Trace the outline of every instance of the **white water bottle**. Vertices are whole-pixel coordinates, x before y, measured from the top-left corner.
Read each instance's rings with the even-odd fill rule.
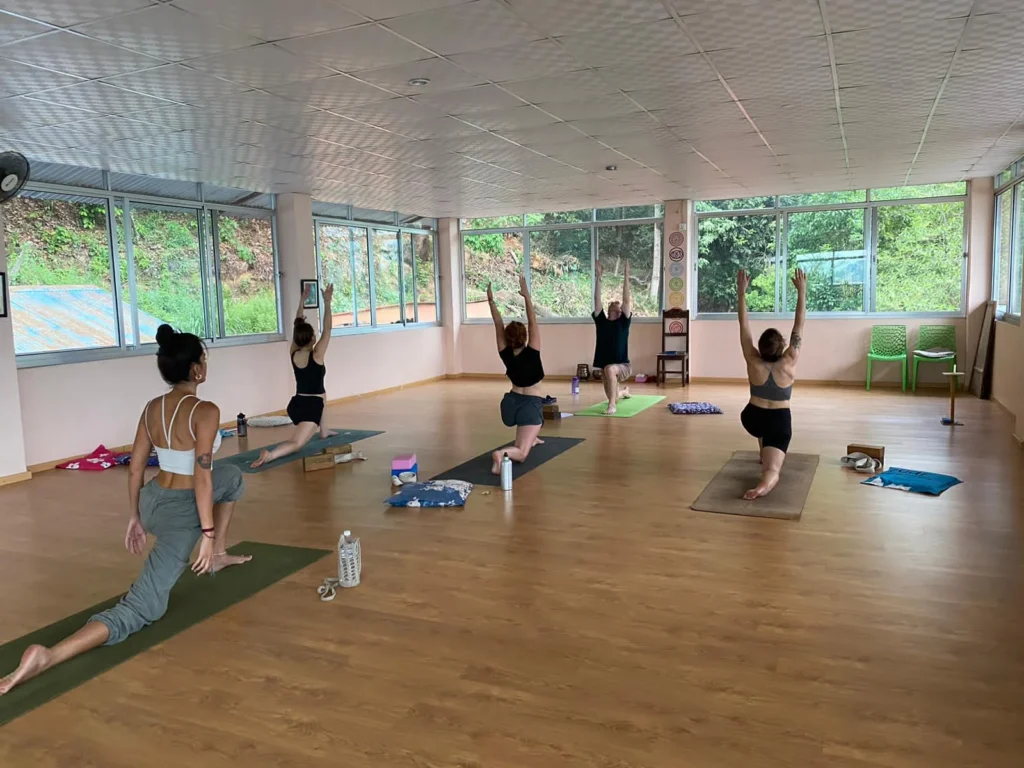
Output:
[[[512,491],[512,463],[507,453],[505,453],[501,463],[501,487],[503,491]]]
[[[339,540],[338,549],[338,576],[340,587],[351,588],[359,585],[361,572],[361,550],[360,541],[352,536],[351,531],[346,530]]]

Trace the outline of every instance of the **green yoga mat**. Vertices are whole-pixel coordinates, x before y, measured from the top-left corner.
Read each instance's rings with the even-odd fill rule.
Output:
[[[187,570],[172,589],[167,613],[159,620],[116,645],[97,648],[65,663],[19,686],[0,698],[0,726],[63,694],[225,609],[254,595],[264,589],[328,555],[330,551],[251,542],[243,542],[229,549],[233,554],[249,554],[254,557],[250,563],[229,568],[213,576],[196,576]],[[121,596],[110,599],[0,646],[0,676],[15,670],[26,647],[33,644],[50,646],[81,628],[91,616],[117,603]]]
[[[617,405],[617,410],[615,414],[604,414],[608,400],[574,413],[578,416],[607,416],[619,418],[626,418],[631,417],[664,400],[666,396],[634,395],[630,398],[620,400]]]
[[[258,468],[251,468],[251,463],[258,459],[263,448],[258,448],[216,460],[214,465],[233,465],[239,467],[244,473],[257,473],[272,469],[299,459],[319,454],[326,448],[330,446],[354,442],[382,434],[382,431],[354,430],[340,430],[337,435],[324,439],[315,439],[310,441],[298,451],[292,454],[267,463]],[[272,448],[281,443],[265,447]]]

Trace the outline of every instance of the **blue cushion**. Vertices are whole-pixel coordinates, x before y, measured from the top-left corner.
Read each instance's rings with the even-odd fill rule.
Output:
[[[459,480],[434,480],[423,483],[408,484],[402,487],[400,491],[386,500],[388,504],[394,507],[447,507],[464,506],[467,498],[473,488],[473,484]]]
[[[946,490],[963,482],[956,477],[933,473],[917,471],[894,467],[865,481],[861,484],[867,484],[929,495],[938,496]]]

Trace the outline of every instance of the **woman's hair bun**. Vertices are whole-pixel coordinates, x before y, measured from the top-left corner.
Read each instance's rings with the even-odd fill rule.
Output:
[[[171,326],[167,324],[161,324],[157,330],[156,335],[156,342],[162,347],[168,346],[174,339],[177,334]]]
[[[301,325],[306,324],[306,320],[304,316],[300,316],[295,318],[294,323],[294,327],[298,327]]]

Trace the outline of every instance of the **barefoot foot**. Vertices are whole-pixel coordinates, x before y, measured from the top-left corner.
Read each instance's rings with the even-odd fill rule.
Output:
[[[229,567],[246,563],[252,560],[252,556],[244,555],[230,555],[226,553],[214,554],[211,570],[212,574]]]
[[[265,450],[262,450],[259,458],[251,463],[250,466],[252,468],[258,468],[265,464],[269,459],[269,451]]]
[[[768,495],[778,483],[779,477],[778,473],[764,473],[760,483],[753,489],[748,490],[743,497],[746,500],[753,500]]]
[[[615,414],[617,410],[615,406],[613,405],[609,405],[604,412],[605,415],[613,415]]]
[[[48,649],[40,645],[31,645],[24,653],[18,668],[14,672],[0,680],[0,696],[4,695],[18,685],[38,675],[48,667],[53,653]]]
[[[492,464],[491,473],[495,475],[500,475],[501,462],[504,454],[500,451],[493,451],[492,454]]]
[[[333,430],[328,430],[324,431],[321,431],[320,436],[321,439],[327,439],[337,435],[339,431]]]
[[[533,446],[542,445],[545,441],[541,439],[539,437],[535,439],[533,443]]]
[[[632,396],[630,391],[628,387],[624,387],[620,389],[619,395],[619,399],[628,399]]]

